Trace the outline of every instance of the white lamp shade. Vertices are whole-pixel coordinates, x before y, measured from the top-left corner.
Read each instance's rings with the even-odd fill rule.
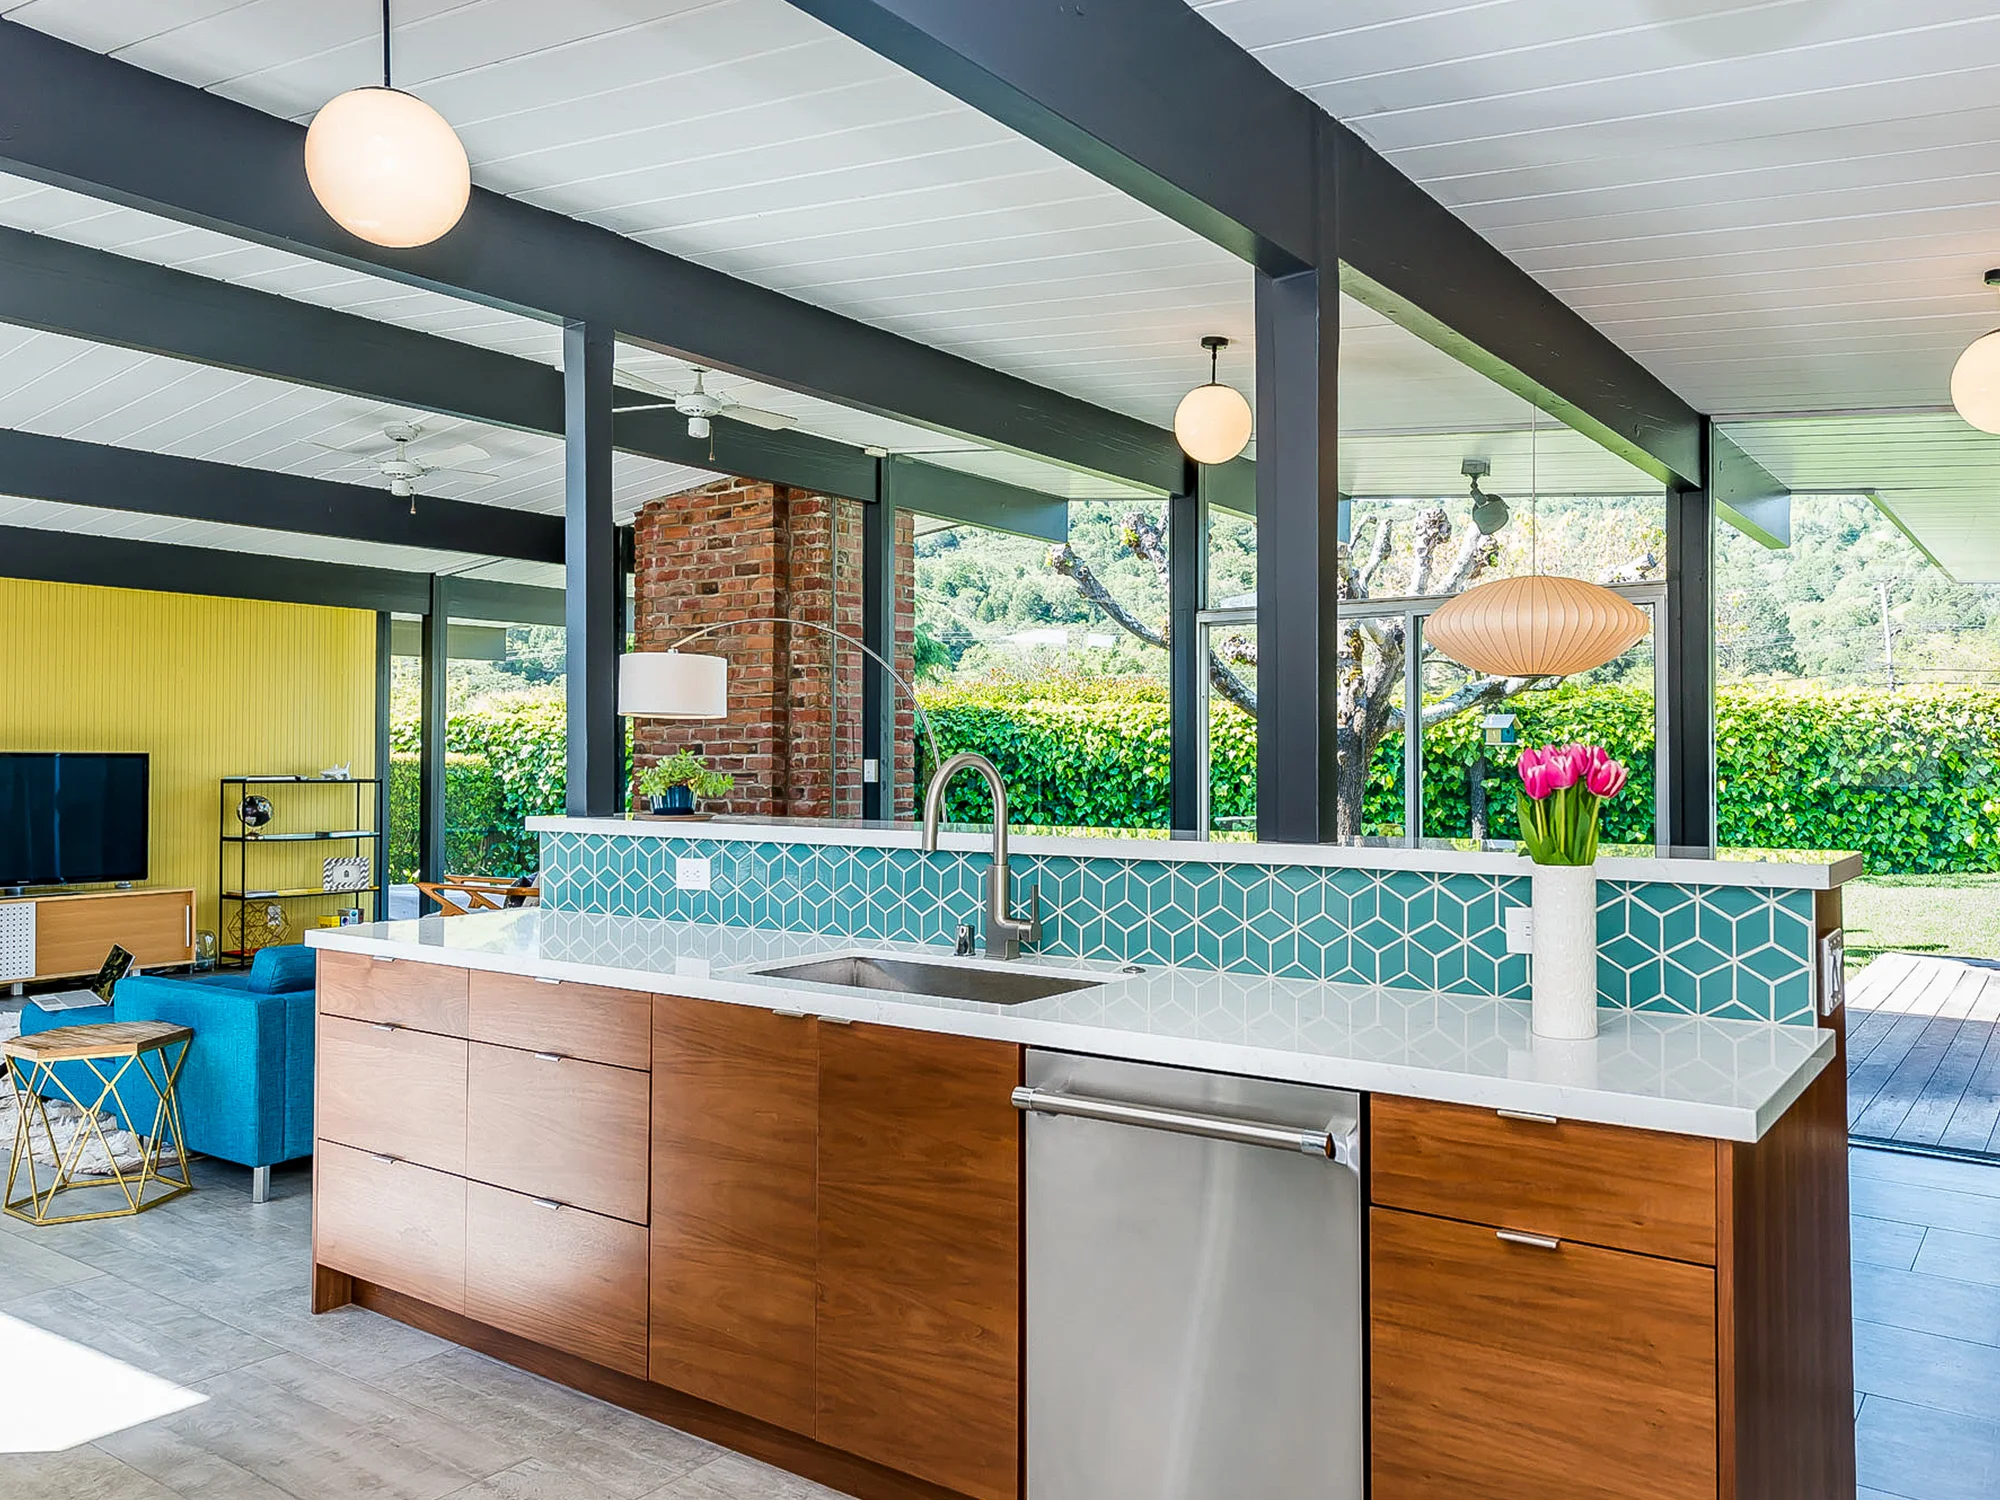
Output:
[[[718,656],[672,652],[628,653],[620,658],[619,687],[619,714],[630,717],[697,718],[723,718],[728,713],[726,660]]]
[[[1174,429],[1179,444],[1190,458],[1201,464],[1215,465],[1229,462],[1243,452],[1252,434],[1253,414],[1245,397],[1231,386],[1211,382],[1194,388],[1182,399],[1175,414]]]
[[[305,143],[305,170],[314,195],[335,221],[361,239],[386,247],[405,248],[431,243],[452,228],[463,214],[470,195],[469,163],[463,146],[448,122],[425,102],[399,90],[369,86],[346,92],[329,101],[314,117]]]
[[[1609,588],[1560,575],[1536,575],[1481,584],[1460,594],[1435,611],[1423,625],[1423,641],[1451,660],[1490,676],[1522,678],[1569,675],[1597,668],[1621,655],[1645,636],[1650,626],[1646,613]]]
[[[1961,355],[1952,372],[1950,388],[1953,404],[1965,421],[1982,431],[2000,434],[2000,331],[1977,338]]]

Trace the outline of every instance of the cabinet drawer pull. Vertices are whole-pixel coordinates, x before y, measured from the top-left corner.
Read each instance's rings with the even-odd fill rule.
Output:
[[[1496,1113],[1500,1118],[1513,1121],[1553,1126],[1560,1123],[1559,1118],[1551,1115],[1507,1109],[1497,1109]]]
[[[371,1028],[381,1032],[390,1033],[399,1031],[403,1028],[396,1023],[380,1022],[370,1023]]]
[[[1518,1231],[1502,1229],[1496,1231],[1496,1238],[1506,1243],[1524,1247],[1550,1251],[1555,1251],[1561,1248],[1562,1241],[1558,1238]]]
[[[563,1054],[552,1052],[534,1052],[533,1057],[537,1060],[547,1062],[561,1062],[566,1060]]]
[[[537,1196],[532,1197],[530,1201],[543,1208],[556,1211],[563,1209],[566,1205],[559,1201],[551,1198]]]
[[[779,1008],[774,1008],[771,1013],[776,1017],[790,1019],[804,1019],[807,1013],[803,1010]]]
[[[392,1155],[384,1153],[370,1152],[371,1157],[379,1163],[387,1165],[394,1165],[398,1159]]]
[[[843,1026],[854,1024],[851,1018],[822,1015],[818,1018],[821,1024]]]
[[[559,979],[550,977],[538,976],[534,976],[534,982],[546,985],[558,985],[563,982]]]

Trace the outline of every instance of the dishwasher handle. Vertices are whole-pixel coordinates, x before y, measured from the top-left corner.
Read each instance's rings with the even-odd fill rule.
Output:
[[[1286,1151],[1330,1161],[1351,1168],[1358,1165],[1355,1139],[1329,1128],[1313,1129],[1202,1114],[1085,1095],[1055,1092],[1024,1086],[1013,1089],[1012,1103],[1023,1112],[1065,1116]]]

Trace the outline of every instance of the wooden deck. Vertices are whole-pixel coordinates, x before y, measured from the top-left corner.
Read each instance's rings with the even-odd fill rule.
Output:
[[[1891,953],[1877,958],[1848,982],[1849,1123],[1853,1140],[2000,1159],[2000,962]]]

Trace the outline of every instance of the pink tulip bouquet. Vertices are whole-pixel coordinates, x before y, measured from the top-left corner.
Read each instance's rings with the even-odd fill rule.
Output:
[[[1521,838],[1537,864],[1580,866],[1595,863],[1601,805],[1621,791],[1629,777],[1627,767],[1596,746],[1580,743],[1522,751],[1516,768],[1521,780],[1518,799]]]

